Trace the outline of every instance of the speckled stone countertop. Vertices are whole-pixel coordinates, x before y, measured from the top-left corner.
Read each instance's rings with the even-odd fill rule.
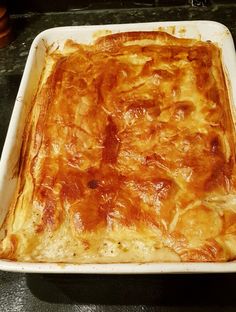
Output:
[[[208,275],[143,275],[135,276],[75,275],[71,276],[22,274],[0,272],[0,312],[10,312],[85,311],[158,311],[164,312],[187,311],[193,312],[198,311],[236,311],[236,299],[235,294],[236,274]],[[171,20],[193,20],[200,19],[217,21],[227,25],[236,40],[236,4],[214,5],[208,7],[194,8],[190,6],[153,8],[85,11],[72,11],[64,13],[54,13],[14,15],[11,18],[16,39],[7,47],[0,50],[0,150],[2,149],[13,106],[30,46],[35,36],[40,32],[48,28],[60,26],[144,22]]]

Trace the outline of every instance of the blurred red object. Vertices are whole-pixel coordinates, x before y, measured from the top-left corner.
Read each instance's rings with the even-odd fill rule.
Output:
[[[0,48],[2,48],[9,44],[11,42],[12,38],[12,31],[9,20],[9,16],[6,7],[2,6],[0,6]]]

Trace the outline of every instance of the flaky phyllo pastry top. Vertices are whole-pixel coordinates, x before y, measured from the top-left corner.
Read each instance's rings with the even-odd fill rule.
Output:
[[[0,244],[0,258],[13,260],[35,262],[93,263],[183,261],[228,261],[236,258],[236,223],[235,136],[228,94],[221,62],[221,50],[213,43],[187,39],[179,39],[162,32],[131,32],[108,35],[97,39],[93,45],[83,45],[70,41],[66,42],[64,49],[48,53],[44,72],[25,127],[22,149],[17,190],[3,227],[5,235]]]

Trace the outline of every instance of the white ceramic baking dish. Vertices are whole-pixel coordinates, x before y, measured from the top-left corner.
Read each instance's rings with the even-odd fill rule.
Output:
[[[17,96],[8,131],[1,158],[0,167],[0,227],[4,219],[9,208],[10,202],[16,186],[17,178],[16,171],[18,164],[22,139],[22,134],[26,117],[35,94],[37,90],[38,83],[44,66],[45,57],[48,47],[62,47],[64,43],[67,39],[72,39],[80,43],[91,43],[97,36],[111,32],[114,33],[127,31],[156,30],[164,30],[178,37],[195,38],[200,39],[204,41],[209,40],[218,44],[222,49],[224,68],[227,78],[228,88],[230,92],[231,106],[234,111],[236,100],[236,58],[233,40],[229,30],[224,25],[210,21],[185,21],[183,22],[163,22],[89,26],[80,26],[53,28],[41,32],[34,40],[31,47]],[[32,263],[23,263],[11,261],[0,260],[0,270],[10,271],[44,273],[156,273],[195,273],[232,272],[236,272],[236,262],[220,263],[180,263],[116,264],[72,264]]]

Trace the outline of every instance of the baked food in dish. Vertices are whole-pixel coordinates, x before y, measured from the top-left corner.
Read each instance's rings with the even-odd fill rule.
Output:
[[[43,262],[91,263],[176,261],[226,261],[236,259],[235,135],[228,94],[221,62],[220,48],[209,42],[176,38],[164,32],[133,32],[109,35],[100,38],[92,45],[80,45],[68,40],[63,51],[56,51],[48,55],[45,70],[26,125],[23,141],[17,191],[3,227],[5,234],[0,244],[0,258],[22,261]]]

